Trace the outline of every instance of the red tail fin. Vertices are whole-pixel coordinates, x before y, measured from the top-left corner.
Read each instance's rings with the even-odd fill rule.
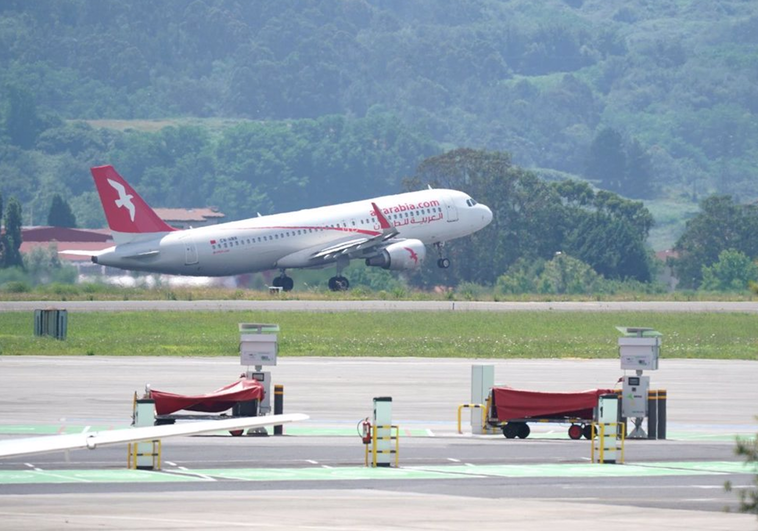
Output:
[[[114,239],[118,233],[137,236],[137,234],[167,232],[175,230],[164,222],[123,178],[116,171],[112,165],[90,168],[92,173],[110,229],[114,232]]]

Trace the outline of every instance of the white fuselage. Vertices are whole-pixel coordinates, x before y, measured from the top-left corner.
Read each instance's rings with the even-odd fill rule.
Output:
[[[330,206],[259,217],[221,224],[153,235],[111,248],[97,256],[96,263],[132,270],[198,276],[227,276],[280,268],[314,267],[308,259],[311,254],[330,246],[363,238],[374,237],[382,232],[372,201],[382,211],[388,222],[397,228],[397,239],[417,239],[427,245],[447,241],[471,234],[487,225],[492,220],[492,213],[486,206],[476,203],[466,194],[455,190],[431,189]]]

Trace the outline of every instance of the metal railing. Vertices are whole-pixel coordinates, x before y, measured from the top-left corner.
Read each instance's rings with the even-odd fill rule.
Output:
[[[626,424],[618,422],[612,423],[605,423],[593,422],[591,425],[591,461],[594,463],[605,463],[605,452],[608,451],[620,452],[620,459],[616,460],[619,463],[624,463],[624,459],[626,430]],[[614,438],[615,444],[613,447],[606,447],[604,442],[606,429],[613,429],[616,434]],[[599,455],[596,461],[596,451]]]
[[[482,410],[482,433],[487,433],[487,423],[488,407],[483,404],[462,404],[458,407],[457,414],[457,430],[459,434],[462,434],[461,420],[462,418],[462,410],[465,408],[473,409],[478,408]]]
[[[365,444],[365,466],[369,467],[369,445],[371,448],[371,456],[372,454],[371,466],[377,467],[377,458],[378,454],[395,454],[395,467],[399,467],[399,426],[393,425],[379,425],[371,427],[372,437],[371,445]],[[380,450],[378,448],[378,440],[395,440],[395,448]],[[377,433],[379,429],[388,430],[390,431],[390,435],[384,436],[378,436]],[[394,435],[392,434],[394,429]]]

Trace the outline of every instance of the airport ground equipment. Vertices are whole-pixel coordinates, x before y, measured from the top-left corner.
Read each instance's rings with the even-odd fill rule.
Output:
[[[259,406],[265,395],[264,387],[259,381],[243,377],[238,380],[207,394],[197,395],[182,395],[148,388],[147,396],[155,401],[155,425],[173,424],[178,420],[220,420],[232,418],[259,416]],[[190,411],[202,413],[206,415],[176,413],[179,411]],[[232,435],[242,435],[243,430],[232,430]],[[223,413],[231,409],[231,415]],[[211,416],[207,413],[218,413]]]
[[[645,370],[658,370],[660,353],[661,338],[662,334],[651,328],[637,327],[616,327],[623,335],[618,341],[620,364],[622,370],[635,370],[635,375],[624,375],[622,386],[622,418],[632,419],[633,426],[628,438],[636,439],[649,437],[643,428],[644,419],[648,417],[648,395],[650,384],[650,377],[642,375]]]
[[[620,397],[615,393],[598,396],[597,421],[592,423],[592,442],[591,459],[593,463],[609,464],[624,463],[625,424],[620,422],[618,417],[619,407],[618,401]]]
[[[494,376],[495,370],[494,365],[487,365],[473,364],[471,374],[471,394],[469,406],[470,410],[471,434],[482,433],[494,433],[493,429],[486,423],[486,414],[480,416],[474,404],[485,404],[491,388],[494,387]],[[480,406],[483,412],[484,414],[484,407]]]
[[[369,452],[371,455],[370,466],[377,467],[390,467],[394,460],[395,467],[399,466],[399,427],[392,424],[392,397],[374,397],[373,402],[373,423],[363,422],[364,429],[363,440],[365,447],[365,464],[369,467]],[[368,427],[368,433],[365,432]]]
[[[595,410],[598,404],[598,397],[605,394],[612,394],[616,392],[609,389],[596,389],[574,392],[545,392],[521,390],[505,387],[493,387],[488,400],[489,406],[487,420],[489,424],[500,428],[506,438],[527,438],[531,431],[528,423],[553,423],[570,424],[568,434],[571,439],[578,439],[583,436],[589,440],[592,436],[591,424],[595,417]]]
[[[278,324],[252,323],[239,323],[238,328],[240,335],[240,364],[246,367],[246,377],[260,382],[264,388],[264,395],[259,405],[259,411],[262,416],[272,412],[270,400],[271,392],[271,372],[262,370],[264,366],[276,366],[278,353],[278,336],[280,329]],[[254,370],[249,369],[254,366]]]
[[[472,434],[477,433],[487,434],[488,429],[495,429],[487,424],[487,408],[486,404],[460,404],[457,410],[457,432],[462,435],[462,409],[470,409],[472,413],[472,417],[476,414],[475,410],[481,411],[480,420],[480,424],[481,428],[476,432],[472,426]]]
[[[151,440],[153,441],[135,442],[128,443],[128,454],[127,465],[130,469],[153,470],[160,470],[161,464],[161,440]],[[133,402],[133,422],[132,424],[134,428],[153,426],[155,422],[155,401],[151,398],[147,398],[138,399],[135,391]]]
[[[67,333],[67,310],[63,309],[48,308],[46,309],[36,309],[34,319],[34,330],[35,336],[50,336],[59,340],[65,340]]]

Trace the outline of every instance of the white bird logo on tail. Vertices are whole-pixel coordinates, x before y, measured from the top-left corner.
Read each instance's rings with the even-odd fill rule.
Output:
[[[118,208],[124,207],[128,209],[132,223],[134,222],[135,214],[135,207],[132,201],[133,195],[127,193],[125,187],[121,183],[107,178],[108,183],[118,192],[119,198],[114,202]]]

